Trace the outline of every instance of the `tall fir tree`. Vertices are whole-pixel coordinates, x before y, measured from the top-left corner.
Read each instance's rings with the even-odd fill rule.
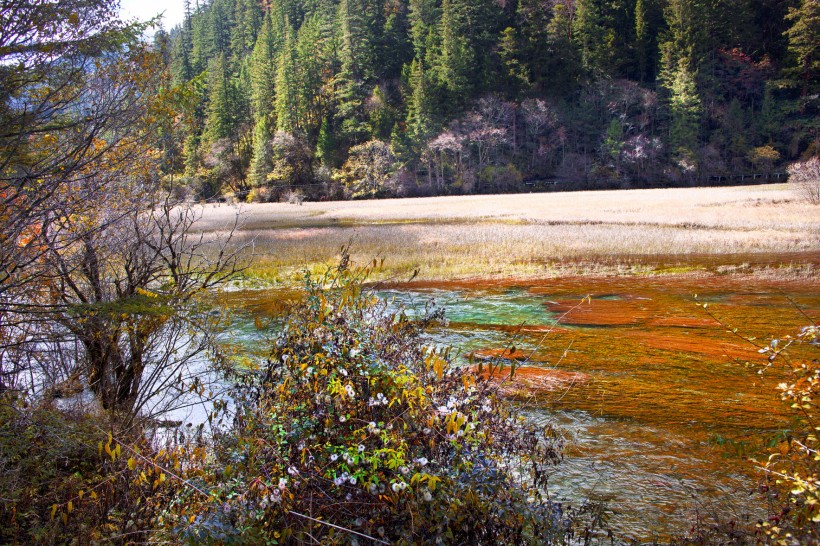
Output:
[[[820,0],[801,0],[799,7],[790,8],[786,18],[791,25],[786,32],[789,42],[789,51],[793,57],[793,72],[800,81],[801,93],[804,97],[817,90],[820,83]]]
[[[206,121],[204,131],[204,140],[211,143],[230,136],[233,127],[232,110],[233,112],[231,86],[224,52],[210,60],[208,67],[208,78],[207,82],[208,96],[208,104],[206,112]]]
[[[468,40],[464,32],[467,22],[465,18],[465,12],[460,10],[455,0],[443,0],[439,34],[441,38],[440,54],[436,69],[441,86],[448,91],[447,101],[455,105],[457,109],[464,106],[474,83],[475,56]]]
[[[297,55],[292,29],[288,19],[286,19],[283,44],[278,57],[275,85],[275,104],[276,126],[277,131],[292,133],[300,129],[301,114],[299,106],[299,91]]]
[[[372,50],[370,50],[365,30],[364,7],[360,0],[341,0],[338,7],[337,24],[339,31],[339,54],[340,68],[334,79],[337,126],[341,144],[348,147],[363,139],[368,132],[364,109],[364,101],[366,97],[365,78],[371,75]]]

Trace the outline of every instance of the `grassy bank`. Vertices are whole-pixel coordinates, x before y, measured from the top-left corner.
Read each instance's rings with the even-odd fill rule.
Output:
[[[707,272],[806,277],[814,277],[820,260],[820,209],[797,199],[786,185],[698,188],[469,196],[292,204],[285,203],[242,205],[243,226],[236,239],[240,242],[253,241],[255,258],[248,272],[249,278],[288,284],[302,268],[320,269],[337,259],[341,246],[350,244],[352,257],[359,262],[385,258],[381,278],[403,280],[418,270],[417,278],[428,280],[477,277],[547,277],[571,274],[641,274]],[[205,232],[219,232],[236,215],[236,208],[226,205],[206,205],[196,228]]]

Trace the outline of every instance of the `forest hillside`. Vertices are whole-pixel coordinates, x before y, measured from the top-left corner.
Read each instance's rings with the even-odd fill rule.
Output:
[[[185,183],[201,199],[228,193],[241,200],[266,201],[286,197],[333,198],[503,192],[545,188],[636,187],[719,183],[751,174],[761,179],[785,171],[785,164],[817,153],[818,121],[820,1],[814,0],[337,0],[214,0],[192,5],[187,1],[184,25],[155,36],[176,81],[188,90],[189,109],[185,124],[165,140],[165,171],[185,174]]]

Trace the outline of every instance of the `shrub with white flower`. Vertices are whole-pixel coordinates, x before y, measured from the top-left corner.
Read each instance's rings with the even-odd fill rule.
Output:
[[[438,311],[417,321],[389,308],[362,288],[362,273],[342,266],[316,282],[306,276],[305,297],[289,310],[280,337],[273,343],[267,365],[258,373],[236,372],[234,428],[220,434],[212,468],[202,469],[202,476],[215,476],[207,498],[194,495],[175,512],[182,535],[201,543],[298,543],[349,544],[353,537],[391,543],[510,544],[555,543],[566,530],[559,510],[543,494],[550,467],[560,459],[559,447],[547,429],[527,429],[498,396],[496,388],[468,370],[451,367],[446,351],[426,348],[424,330],[443,319]],[[202,516],[191,522],[187,515],[191,503]]]

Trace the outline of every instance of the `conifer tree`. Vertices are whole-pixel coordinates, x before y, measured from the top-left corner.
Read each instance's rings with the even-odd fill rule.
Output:
[[[407,103],[407,135],[411,145],[418,149],[433,133],[433,110],[429,79],[423,67],[423,62],[415,58],[410,67],[409,88],[409,97]]]
[[[646,81],[649,73],[650,54],[650,29],[648,0],[637,0],[635,7],[635,27],[636,39],[635,44],[638,66],[639,81],[643,82]]]
[[[289,20],[286,20],[283,44],[278,57],[275,85],[276,92],[275,97],[275,105],[276,127],[277,131],[292,133],[300,127],[300,115],[298,89],[298,71],[295,42]]]
[[[794,58],[795,71],[801,83],[801,92],[804,97],[817,88],[820,77],[820,0],[802,0],[799,7],[790,8],[786,18],[791,24],[786,33],[789,40],[789,50]]]
[[[674,155],[687,161],[690,165],[694,165],[698,142],[701,111],[701,101],[697,89],[695,76],[690,70],[685,60],[680,60],[672,80],[668,82],[669,102],[671,121],[669,136],[670,147]]]
[[[603,73],[606,67],[607,53],[612,46],[613,37],[609,29],[605,28],[600,0],[577,0],[573,28],[573,38],[579,50],[583,67],[587,70]]]
[[[208,102],[204,135],[206,142],[213,142],[230,136],[233,124],[230,83],[226,65],[225,54],[221,53],[212,59],[208,66]]]
[[[436,43],[437,25],[440,18],[440,10],[434,0],[409,0],[409,10],[408,14],[409,28],[409,33],[413,48],[415,58],[422,59],[428,59],[428,50]]]
[[[252,186],[258,186],[264,183],[271,168],[269,144],[275,122],[274,118],[276,66],[277,53],[281,47],[281,30],[274,23],[273,15],[274,9],[270,8],[265,15],[250,58],[251,110],[254,122],[253,137],[253,151],[250,163],[249,181]]]
[[[336,114],[341,140],[348,147],[366,136],[367,130],[364,113],[364,100],[366,96],[364,79],[366,78],[371,67],[370,62],[371,56],[365,36],[365,27],[362,4],[357,0],[341,0],[338,10],[337,21],[339,32],[339,58],[341,66],[335,78]]]
[[[468,41],[464,34],[465,22],[464,18],[465,14],[456,4],[456,0],[442,0],[442,14],[439,33],[441,37],[441,52],[437,67],[438,75],[441,84],[449,93],[449,97],[457,107],[463,106],[471,89],[474,79],[470,77],[474,69],[475,57]]]

